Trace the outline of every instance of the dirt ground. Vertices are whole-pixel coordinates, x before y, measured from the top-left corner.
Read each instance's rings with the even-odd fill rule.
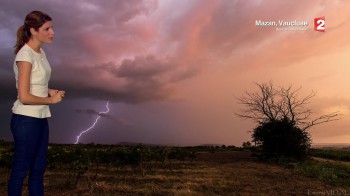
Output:
[[[76,195],[98,195],[96,196],[115,195],[280,195],[328,195],[332,194],[343,195],[350,195],[350,190],[339,187],[328,185],[316,179],[306,177],[298,174],[292,170],[271,164],[263,163],[258,161],[247,152],[204,152],[198,154],[196,159],[191,161],[170,161],[165,164],[161,164],[151,163],[140,168],[124,167],[101,167],[96,174],[95,168],[91,168],[78,182],[77,187],[73,187],[75,180],[75,175],[65,169],[55,170],[48,170],[45,175],[45,195],[49,196]],[[0,195],[7,195],[6,184],[7,169],[0,169]],[[23,195],[28,195],[25,186]]]

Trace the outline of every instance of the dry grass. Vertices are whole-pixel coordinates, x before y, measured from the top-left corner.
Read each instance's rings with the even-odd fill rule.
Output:
[[[350,190],[338,187],[328,185],[316,179],[301,176],[291,170],[274,165],[258,162],[254,159],[246,152],[218,152],[214,153],[202,153],[198,155],[197,159],[193,161],[177,161],[169,162],[165,165],[159,164],[144,165],[143,174],[139,168],[126,167],[122,168],[113,167],[107,168],[108,167],[101,168],[96,177],[93,168],[80,180],[76,188],[71,188],[74,181],[74,176],[65,170],[47,170],[45,177],[45,187],[47,196],[66,195],[99,195],[103,196],[112,195],[205,195],[296,195],[325,194],[335,190],[347,191],[350,195]],[[6,184],[4,180],[6,177],[6,169],[1,169],[0,193],[6,193]]]

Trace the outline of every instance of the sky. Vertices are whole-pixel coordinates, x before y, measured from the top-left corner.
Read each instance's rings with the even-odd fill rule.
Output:
[[[315,126],[309,130],[313,143],[350,143],[350,65],[350,22],[350,1],[344,0],[284,1],[238,0],[93,0],[60,1],[46,0],[1,0],[0,6],[0,138],[11,141],[12,137],[9,127],[12,112],[11,109],[17,95],[13,70],[13,49],[16,39],[16,31],[31,10],[40,10],[52,16],[55,35],[53,44],[43,46],[52,69],[52,73],[49,88],[67,91],[63,102],[50,106],[52,115],[50,119],[50,143],[74,143],[80,132],[90,127],[101,112],[106,111],[106,103],[109,102],[109,112],[101,116],[94,128],[80,137],[80,143],[115,144],[125,142],[184,146],[189,145],[216,144],[241,146],[243,142],[251,140],[251,131],[256,126],[254,122],[237,117],[235,113],[239,112],[242,106],[238,104],[237,98],[248,92],[258,91],[255,83],[264,83],[272,81],[276,87],[285,86],[302,87],[299,96],[303,97],[315,90],[316,95],[307,106],[311,108],[315,117],[336,111],[343,114],[339,120]],[[297,30],[293,27],[259,26],[255,24],[259,21],[305,21],[309,24]],[[325,16],[325,32],[314,31],[314,18]]]

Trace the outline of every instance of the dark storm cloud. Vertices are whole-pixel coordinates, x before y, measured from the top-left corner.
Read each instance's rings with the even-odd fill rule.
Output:
[[[166,63],[161,62],[158,60],[153,56],[148,56],[144,57],[140,56],[136,56],[134,60],[129,59],[123,60],[123,61],[120,66],[116,67],[110,66],[108,67],[115,75],[119,77],[132,78],[141,78],[157,76],[158,75],[168,71],[172,68],[171,65],[166,65]]]
[[[4,45],[2,39],[6,39],[5,35],[2,35],[2,31],[0,27],[0,38],[3,45],[0,45],[0,97],[0,102],[5,102],[12,101],[15,99],[17,92],[16,94],[15,82],[15,78],[13,70],[13,60],[14,58],[12,46],[7,46],[5,43]]]
[[[9,52],[9,50],[1,49],[0,50],[0,73],[3,74],[12,74],[13,76],[13,64],[14,56],[12,52],[13,51]]]
[[[8,74],[0,73],[0,101],[1,103],[8,102],[12,102],[16,99],[17,93],[16,87],[15,84],[15,79],[13,74]]]
[[[98,111],[91,109],[76,109],[75,111],[80,114],[86,114],[90,116],[101,116],[103,118],[109,119],[113,121],[114,123],[119,124],[125,126],[129,126],[133,124],[129,122],[129,121],[123,118],[122,118],[107,114],[108,113],[102,113]]]
[[[92,109],[84,109],[86,110],[81,109],[77,109],[75,110],[77,113],[84,114],[93,115],[97,115],[102,117],[110,119],[114,119],[115,118],[111,115],[102,113]]]
[[[146,15],[153,6],[143,3],[145,2],[136,0],[128,1],[117,1],[109,0],[107,1],[82,1],[64,2],[58,1],[55,6],[61,9],[52,9],[48,12],[53,15],[56,34],[55,51],[58,58],[70,58],[85,62],[97,61],[92,58],[104,58],[114,52],[113,56],[119,56],[127,47],[120,48],[120,47],[130,45],[132,40],[130,37],[134,37],[137,32],[133,32],[131,25],[125,24],[127,21],[139,15]]]
[[[78,113],[85,113],[89,115],[97,115],[100,113],[96,111],[91,109],[81,110],[83,109],[76,109],[75,111]]]
[[[274,61],[281,64],[306,58],[317,52],[317,48],[311,48],[306,52],[298,53],[298,57],[287,55],[299,49],[298,45],[303,47],[307,44],[316,45],[308,34],[298,35],[292,37],[298,44],[282,45],[278,37],[271,37],[271,30],[256,27],[253,22],[260,19],[273,20],[293,18],[302,14],[305,6],[311,6],[312,3],[299,4],[275,1],[268,4],[260,2],[226,1],[213,1],[169,2],[167,6],[158,11],[159,6],[157,1],[141,1],[137,0],[123,1],[99,1],[95,0],[85,1],[57,1],[53,2],[29,0],[24,2],[29,6],[14,6],[13,1],[7,0],[0,2],[2,21],[0,31],[14,41],[17,27],[22,24],[25,14],[34,9],[42,10],[48,13],[53,18],[55,34],[54,45],[44,47],[53,70],[50,87],[66,90],[67,94],[66,98],[87,98],[135,103],[169,99],[176,91],[176,84],[186,79],[196,76],[201,69],[211,63],[215,66],[217,62],[230,57],[234,66],[239,65],[243,62],[251,67],[270,64],[269,59],[276,56],[280,57]],[[8,43],[6,47],[0,49],[1,74],[12,75],[3,78],[0,90],[7,92],[13,88],[12,57],[12,44]],[[251,51],[252,47],[267,43],[262,40],[269,40],[270,45],[265,46],[278,49],[262,51],[258,49]],[[172,6],[182,6],[187,8],[173,12]],[[250,58],[245,55],[249,50],[255,57]],[[294,9],[291,13],[285,11],[289,9]],[[317,44],[319,48],[324,46]]]
[[[47,54],[53,68],[53,72],[50,87],[67,90],[67,97],[99,99],[132,103],[136,103],[154,100],[163,100],[169,97],[174,92],[173,84],[180,81],[193,76],[198,72],[198,68],[189,67],[181,68],[181,63],[175,63],[150,55],[137,56],[138,50],[143,49],[142,45],[147,41],[142,29],[138,29],[129,21],[137,16],[146,14],[150,8],[146,6],[140,1],[105,1],[101,2],[91,1],[73,1],[69,7],[66,3],[58,2],[51,4],[55,9],[43,3],[39,6],[54,18],[54,28],[56,33],[54,46],[48,47]],[[174,24],[181,29],[191,29],[191,26],[196,26],[196,20],[188,20],[186,16],[175,20],[167,19],[170,24]],[[13,79],[4,76],[1,90],[7,92],[13,88]],[[180,37],[173,33],[172,41],[192,39],[186,38],[188,31],[184,31],[179,34],[185,37]],[[13,17],[19,20],[29,11],[19,10]],[[192,48],[191,44],[197,44],[190,41],[182,43],[188,48]],[[109,56],[115,56],[117,59],[109,61],[112,63],[104,63]],[[129,58],[122,57],[126,52],[136,56]],[[5,70],[6,73],[11,74],[12,66],[8,66]],[[179,32],[172,26],[167,30],[170,32]],[[4,64],[12,65],[11,61],[7,60]],[[194,14],[195,18],[200,18],[201,14]],[[113,63],[118,59],[121,63]],[[15,28],[11,28],[14,33]]]
[[[6,60],[2,60],[4,59],[2,57],[0,60],[0,104],[5,103],[12,103],[15,99],[16,101],[17,92],[15,84],[15,78],[12,67],[12,61],[11,63]]]
[[[104,135],[99,132],[90,141],[114,143],[118,141],[169,142],[173,144],[197,144],[210,142],[240,145],[250,137],[245,133],[250,127],[232,116],[233,108],[237,108],[232,98],[232,91],[237,95],[251,88],[250,81],[280,80],[284,83],[305,82],[309,88],[326,91],[328,96],[339,96],[348,99],[347,76],[348,49],[344,49],[350,39],[345,33],[350,31],[349,18],[349,2],[340,0],[328,1],[319,0],[299,2],[274,0],[270,1],[215,0],[92,0],[57,1],[43,0],[0,0],[0,117],[0,130],[8,130],[12,104],[15,100],[16,92],[12,63],[14,57],[13,50],[17,28],[21,25],[26,14],[32,10],[41,10],[48,13],[53,19],[55,35],[54,44],[43,46],[52,68],[51,88],[66,90],[65,102],[52,106],[53,122],[52,136],[61,142],[74,141],[77,134],[97,117],[99,109],[90,109],[101,100],[110,100],[113,120],[100,121],[101,130],[105,130]],[[309,24],[307,31],[276,31],[274,28],[255,26],[255,20],[281,20],[307,20]],[[313,17],[326,16],[326,33],[321,33],[313,31]],[[348,129],[348,118],[343,121],[344,127],[335,126],[330,129],[335,136],[338,128],[345,133]],[[334,106],[320,105],[318,111],[331,110]],[[348,102],[339,102],[341,108],[348,106]],[[173,102],[158,103],[165,100],[177,100]],[[331,57],[332,53],[341,55]],[[325,102],[333,103],[331,98]],[[324,66],[327,61],[329,69]],[[305,77],[312,80],[305,81]]]
[[[154,100],[161,100],[169,98],[174,90],[172,85],[181,80],[184,80],[191,76],[195,75],[197,71],[193,69],[179,69],[178,65],[167,59],[158,59],[153,56],[138,56],[133,59],[129,59],[123,60],[120,64],[108,63],[92,66],[75,66],[66,64],[55,67],[56,76],[52,75],[52,87],[66,90],[67,97],[85,98],[88,97],[96,99],[108,100],[116,102],[121,102],[136,103]]]
[[[9,22],[1,24],[1,28],[13,33],[11,38],[15,41],[15,33],[17,29],[23,22],[24,17],[30,10],[37,9],[46,12],[53,18],[55,35],[54,45],[44,47],[53,70],[50,84],[50,88],[66,90],[67,94],[66,98],[87,98],[135,103],[156,100],[163,100],[169,98],[174,91],[173,84],[196,74],[198,69],[188,68],[181,68],[181,64],[175,63],[161,57],[157,57],[150,53],[139,55],[139,51],[149,48],[149,42],[154,40],[152,24],[142,24],[137,20],[148,15],[158,6],[157,1],[141,1],[137,0],[127,1],[95,1],[74,1],[69,3],[60,1],[48,3],[44,1],[36,1],[25,9],[17,8],[13,11],[13,3],[6,1],[2,2],[2,16],[10,16],[17,22],[13,24]],[[13,88],[13,80],[12,59],[8,58],[4,61],[2,57],[1,61],[6,67],[3,73],[12,77],[3,77],[1,89],[6,92]],[[1,50],[0,57],[4,56],[13,58],[12,49],[8,51]],[[120,62],[118,63],[104,63],[106,62]],[[6,6],[12,8],[7,10]],[[0,98],[6,100],[6,97]]]

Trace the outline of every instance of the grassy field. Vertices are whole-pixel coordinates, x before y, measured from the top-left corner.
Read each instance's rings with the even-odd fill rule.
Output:
[[[72,166],[68,164],[64,164],[56,167],[49,167],[45,175],[45,191],[46,195],[126,195],[333,195],[350,195],[350,186],[342,184],[333,184],[321,179],[316,176],[308,175],[307,171],[311,169],[306,165],[294,165],[291,169],[284,166],[262,162],[251,156],[251,153],[246,151],[231,151],[217,150],[215,151],[196,151],[196,156],[191,158],[172,159],[168,159],[161,161],[144,161],[137,165],[127,164],[121,165],[91,164],[83,170],[79,170],[85,167],[80,167],[76,170],[72,170]],[[4,167],[0,169],[0,191],[1,195],[7,195],[6,186],[7,175],[9,170]],[[24,195],[28,194],[24,189]],[[80,173],[75,171],[84,171]]]

